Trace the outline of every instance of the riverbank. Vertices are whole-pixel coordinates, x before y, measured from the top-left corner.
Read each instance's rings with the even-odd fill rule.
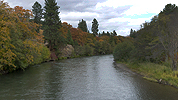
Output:
[[[48,62],[57,61],[67,59],[79,58],[93,56],[100,56],[98,55],[90,55],[86,56],[82,55],[84,56],[74,55],[76,56],[66,57],[60,57],[56,60],[47,60],[33,65],[29,65],[29,66],[23,69],[19,69],[21,68],[11,71],[7,70],[1,70],[0,68],[0,75],[4,75],[7,74],[18,71],[19,70],[23,70],[24,71],[31,66],[37,65],[40,64]],[[108,54],[101,54],[104,55],[110,55]]]
[[[153,82],[159,83],[161,84],[173,86],[173,87],[178,88],[178,71],[172,71],[172,69],[163,65],[161,65],[153,63],[148,63],[150,62],[135,64],[129,63],[123,62],[125,63],[121,62],[116,62],[116,65],[119,67],[132,73],[135,74],[141,75],[143,78]]]

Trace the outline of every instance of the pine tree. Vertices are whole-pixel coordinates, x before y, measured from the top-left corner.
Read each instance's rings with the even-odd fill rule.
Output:
[[[101,37],[101,33],[100,32],[98,37]]]
[[[42,23],[41,22],[42,14],[43,10],[41,4],[40,4],[36,1],[32,7],[34,9],[32,9],[34,16],[34,22],[38,24]]]
[[[167,15],[171,13],[172,12],[174,12],[172,11],[178,7],[174,4],[170,4],[172,3],[168,4],[167,4],[163,10],[162,12],[161,10],[161,13],[165,13]]]
[[[102,36],[106,35],[105,31],[103,31],[101,35]]]
[[[130,37],[133,37],[133,29],[131,27],[130,33]]]
[[[110,33],[107,31],[106,35],[109,36],[110,36]]]
[[[115,30],[113,32],[113,36],[117,36],[117,34]]]
[[[87,26],[86,21],[82,19],[82,21],[79,21],[78,28],[80,28],[82,31],[87,32],[88,32],[88,30]]]
[[[74,40],[73,42],[72,36],[70,30],[68,30],[67,37],[67,43],[71,45],[74,45]]]
[[[62,36],[60,32],[59,34],[59,30],[61,27],[61,19],[60,21],[59,14],[60,12],[58,11],[60,7],[58,6],[57,5],[56,1],[54,0],[45,0],[45,4],[44,11],[45,9],[44,18],[44,33],[43,33],[45,37],[45,41],[46,40],[48,41],[50,50],[57,49],[57,47],[59,44],[60,43],[64,42],[64,38]]]
[[[94,36],[98,35],[98,30],[99,32],[98,26],[99,26],[98,22],[94,17],[92,24],[92,29],[93,35],[96,35]]]

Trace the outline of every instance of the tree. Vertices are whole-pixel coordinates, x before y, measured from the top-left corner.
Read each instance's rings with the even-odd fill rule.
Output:
[[[169,55],[172,61],[172,68],[173,70],[177,70],[177,60],[178,44],[178,28],[177,30],[178,24],[177,25],[178,21],[178,18],[177,20],[178,14],[178,8],[173,5],[168,4],[168,6],[167,4],[163,10],[164,11],[160,13],[158,19],[159,17],[159,24],[158,22],[159,26],[158,24],[159,31],[158,33],[159,39],[168,55]],[[170,12],[168,11],[171,11],[171,14]],[[166,10],[167,9],[169,10]],[[169,15],[168,13],[169,12]]]
[[[13,14],[9,14],[9,12],[7,10],[9,6],[5,3],[2,0],[0,3],[0,13],[1,11],[0,20],[0,71],[4,69],[4,67],[10,66],[15,67],[16,67],[13,62],[15,59],[16,55],[12,51],[11,49],[16,47],[11,43],[11,39],[9,30],[8,25],[11,24],[9,20],[10,18],[12,21],[12,17],[11,17]],[[10,16],[8,15],[12,15]]]
[[[25,22],[29,21],[32,16],[32,11],[27,9],[23,9],[23,7],[17,6],[15,6],[14,9],[15,13],[16,13],[20,20],[20,21]]]
[[[133,29],[131,27],[130,33],[130,37],[133,33]]]
[[[130,37],[135,38],[136,38],[136,31],[131,28],[130,33]]]
[[[106,35],[105,31],[103,31],[101,35],[102,36]]]
[[[107,31],[106,35],[108,36],[112,35]]]
[[[98,26],[99,26],[98,22],[94,17],[92,24],[92,31],[94,36],[98,35],[98,30],[99,32]]]
[[[32,17],[32,14],[30,10],[23,9],[23,7],[16,6],[14,9],[9,7],[7,3],[3,3],[3,1],[1,1],[0,4],[0,13],[1,11],[0,20],[0,66],[0,70],[12,71],[19,68],[23,69],[30,65],[42,62],[46,59],[48,59],[50,51],[43,45],[44,41],[43,42],[43,37],[42,33],[41,29],[39,33],[36,32],[37,24],[33,22],[30,22],[29,19],[30,18]]]
[[[42,15],[43,10],[41,4],[40,4],[36,1],[32,7],[34,9],[32,9],[34,17],[34,21],[35,23],[40,24],[41,23]]]
[[[169,3],[171,4],[167,4],[163,10],[162,12],[161,10],[161,13],[165,13],[166,15],[170,13],[176,8],[178,7],[174,4]]]
[[[67,37],[67,43],[71,45],[75,45],[74,44],[70,30],[68,30]]]
[[[117,36],[117,34],[115,30],[113,32],[113,36]]]
[[[87,26],[86,21],[82,19],[82,21],[79,21],[78,28],[80,28],[82,31],[87,32],[88,32],[88,30]]]
[[[60,7],[58,6],[57,5],[56,0],[45,0],[45,4],[44,11],[45,11],[44,16],[44,32],[45,40],[47,40],[48,41],[50,50],[57,49],[57,48],[59,44],[59,43],[63,42],[63,38],[59,32],[58,30],[61,28],[61,21],[59,17],[59,13],[61,12],[58,11]]]
[[[135,48],[132,42],[132,41],[127,40],[122,43],[119,43],[115,48],[113,53],[114,57],[114,60],[124,61],[128,61],[130,59],[134,49]]]
[[[101,33],[99,33],[98,37],[101,37]]]

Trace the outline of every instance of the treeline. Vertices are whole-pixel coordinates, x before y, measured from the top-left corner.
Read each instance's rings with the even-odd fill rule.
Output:
[[[31,65],[37,64],[52,59],[50,58],[54,58],[57,60],[60,58],[61,52],[59,49],[66,46],[68,44],[72,45],[74,48],[72,55],[73,57],[80,56],[84,56],[104,54],[108,54],[112,53],[115,46],[117,44],[124,41],[127,38],[122,36],[117,36],[116,31],[98,34],[99,29],[98,28],[99,24],[95,17],[92,23],[92,33],[89,32],[87,25],[85,20],[79,21],[78,27],[76,29],[66,22],[62,23],[59,17],[59,8],[55,0],[45,0],[45,6],[43,9],[39,2],[34,3],[32,11],[18,6],[11,8],[9,7],[8,3],[1,1],[0,4],[0,73],[4,73],[15,70],[20,69],[24,69]]]
[[[74,28],[70,25],[68,23],[64,22],[63,24],[62,22],[62,26],[61,30],[63,33],[64,38],[67,39],[67,44],[71,44],[75,49],[74,55],[85,56],[93,55],[106,54],[110,54],[112,53],[115,46],[117,44],[124,41],[125,39],[125,37],[119,36],[115,36],[111,34],[107,35],[100,36],[96,34],[96,35],[89,33],[88,30],[86,30],[87,32],[82,31],[82,29],[80,28]],[[80,23],[79,26],[77,27],[80,27]],[[86,27],[84,28],[87,29]]]
[[[161,64],[162,63],[169,62],[170,66],[173,70],[177,70],[178,50],[178,7],[174,4],[167,4],[163,10],[158,15],[154,16],[151,20],[151,22],[146,22],[142,24],[140,30],[134,31],[136,30],[131,29],[130,34],[131,39],[128,39],[122,43],[119,43],[116,47],[114,51],[114,59],[117,60],[122,61],[137,62],[142,62],[147,61]]]
[[[61,52],[57,49],[64,47],[68,44],[72,45],[74,48],[73,56],[85,56],[103,54],[108,54],[112,53],[115,46],[117,44],[123,41],[124,41],[125,37],[119,36],[118,37],[116,31],[104,33],[106,32],[100,33],[98,35],[99,29],[99,24],[96,18],[93,19],[91,31],[93,32],[91,33],[89,32],[86,21],[82,19],[82,20],[79,21],[78,26],[77,28],[72,27],[72,25],[71,25],[66,22],[61,23],[59,16],[59,13],[61,12],[58,11],[59,7],[55,1],[56,0],[46,0],[44,9],[41,8],[43,7],[41,5],[39,2],[35,2],[33,6],[32,5],[34,17],[34,22],[41,24],[42,24],[41,29],[44,30],[44,38],[48,44],[48,48],[50,48],[50,51],[53,52],[54,56],[57,58],[59,58],[61,54]],[[43,21],[40,19],[44,19],[44,21]],[[45,12],[46,13],[42,13],[43,11]]]
[[[33,22],[30,22],[30,18],[32,17],[32,12],[29,10],[23,9],[23,7],[16,6],[15,8],[10,8],[8,4],[3,2],[4,1],[0,1],[0,71],[1,73],[5,73],[5,71],[11,71],[21,68],[19,69],[23,69],[30,65],[34,65],[35,64],[40,63],[48,59],[49,59],[50,52],[48,48],[44,46],[43,31],[41,30],[39,30],[39,32],[36,31],[39,26],[39,25]]]

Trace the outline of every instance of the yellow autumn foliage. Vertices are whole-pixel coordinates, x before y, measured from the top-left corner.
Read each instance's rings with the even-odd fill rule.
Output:
[[[39,34],[36,30],[39,26],[38,24],[29,21],[32,16],[32,12],[30,10],[24,9],[23,8],[23,7],[16,6],[14,9],[9,7],[10,6],[6,3],[2,1],[0,1],[0,70],[13,70],[17,68],[21,68],[23,69],[30,65],[36,64],[48,59],[50,54],[50,51],[44,46],[43,31],[41,30],[40,29]]]

